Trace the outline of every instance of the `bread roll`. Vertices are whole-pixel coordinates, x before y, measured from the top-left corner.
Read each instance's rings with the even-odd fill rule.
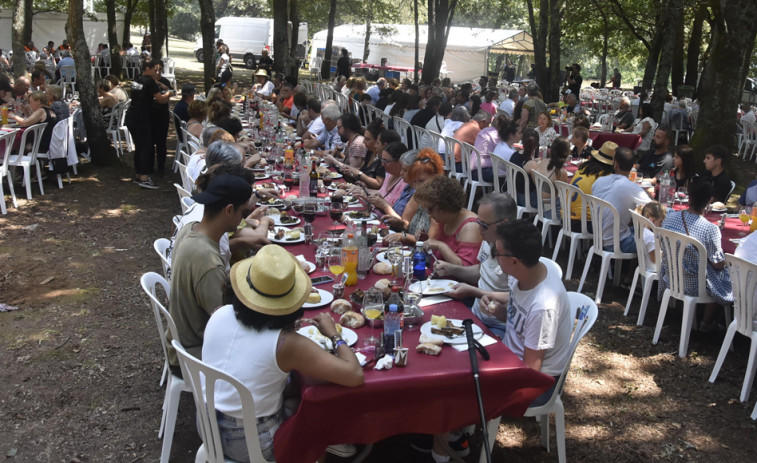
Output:
[[[363,315],[359,313],[352,311],[347,311],[341,316],[340,321],[340,325],[346,326],[350,328],[355,329],[362,327],[365,323],[365,319]]]
[[[443,346],[443,340],[435,336],[430,336],[424,333],[420,335],[419,342],[422,344],[431,344],[439,346]]]
[[[391,274],[392,270],[392,265],[386,262],[377,262],[373,267],[373,272],[378,275],[386,275]]]
[[[416,350],[417,352],[429,355],[437,356],[441,353],[442,347],[437,345],[428,343],[422,343],[416,346]]]
[[[380,291],[381,291],[384,298],[388,298],[391,294],[391,281],[388,279],[381,279],[374,284],[374,287]]]
[[[345,313],[351,310],[352,306],[350,302],[344,299],[337,299],[332,302],[331,307],[332,312],[340,315]]]
[[[310,293],[308,297],[306,302],[312,304],[316,304],[321,302],[321,297],[319,292],[315,291]]]

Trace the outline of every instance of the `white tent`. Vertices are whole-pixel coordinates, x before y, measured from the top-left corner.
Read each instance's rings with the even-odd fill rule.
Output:
[[[456,27],[451,27],[449,35],[442,70],[446,72],[453,82],[459,82],[476,79],[482,75],[486,75],[489,52],[520,54],[533,54],[532,36],[521,30],[504,30]],[[400,25],[372,24],[367,64],[381,64],[381,59],[386,58],[388,65],[408,67],[413,67],[415,40],[415,30],[413,25]],[[333,49],[337,51],[345,47],[354,58],[362,58],[365,39],[365,25],[349,25],[334,27]],[[318,65],[316,50],[326,46],[327,29],[315,33],[312,42],[311,68]],[[422,24],[419,28],[419,60],[423,62],[428,34],[428,26]]]

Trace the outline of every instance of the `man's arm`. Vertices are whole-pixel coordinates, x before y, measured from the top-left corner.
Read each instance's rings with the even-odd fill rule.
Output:
[[[524,347],[524,355],[523,360],[526,365],[532,369],[540,372],[542,364],[548,350],[533,350],[527,347]]]

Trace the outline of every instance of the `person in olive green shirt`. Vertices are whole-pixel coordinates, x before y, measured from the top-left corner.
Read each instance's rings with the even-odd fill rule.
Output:
[[[227,174],[223,174],[211,180],[206,190],[192,198],[197,202],[204,205],[203,221],[191,223],[182,228],[175,241],[171,264],[172,270],[170,304],[169,309],[176,326],[180,344],[192,355],[201,358],[204,329],[212,313],[222,305],[222,293],[223,285],[228,276],[219,247],[219,240],[226,233],[235,231],[241,220],[248,215],[247,206],[252,194],[252,187],[241,177]],[[173,348],[169,346],[169,362],[173,373],[180,376],[177,357]]]

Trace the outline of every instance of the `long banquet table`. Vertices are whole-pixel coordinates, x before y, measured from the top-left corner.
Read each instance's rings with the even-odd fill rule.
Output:
[[[404,329],[403,346],[409,347],[408,364],[405,368],[395,367],[387,371],[365,369],[365,384],[361,387],[351,388],[330,384],[314,384],[305,380],[301,381],[301,402],[296,413],[282,424],[275,436],[274,447],[276,461],[280,463],[315,461],[328,445],[341,443],[368,444],[401,433],[441,433],[480,421],[476,396],[468,352],[445,346],[438,357],[417,353],[414,348],[421,333],[417,328],[413,331]],[[503,415],[521,417],[530,402],[553,385],[553,378],[529,368],[502,343],[498,342],[487,347],[492,359],[484,362],[479,356],[481,390],[487,421]],[[471,313],[463,304],[456,300],[426,307],[422,323],[429,321],[432,314],[441,314],[451,318],[472,318],[488,334],[493,336]],[[314,245],[295,244],[284,246],[295,255],[303,255],[309,262],[316,262]],[[358,285],[345,288],[345,299],[357,288],[366,289],[382,277],[371,272]],[[332,227],[330,218],[318,216],[313,225],[315,235]],[[367,325],[356,330],[359,340],[354,347],[361,346],[365,337],[370,335],[372,329]],[[330,312],[328,304],[320,309],[309,310],[305,315],[310,317],[320,312]],[[329,274],[318,269],[310,277]],[[330,284],[318,288],[331,290]],[[298,194],[296,187],[288,194]]]
[[[721,228],[721,246],[724,253],[733,253],[738,245],[731,240],[741,239],[749,233],[749,228],[744,226],[737,215],[726,215],[723,228]],[[704,214],[705,218],[712,223],[718,224],[722,217],[722,213],[716,212],[709,212]],[[688,205],[676,203],[672,206],[674,210],[680,210],[687,209]]]
[[[591,129],[589,132],[589,137],[592,141],[592,146],[598,149],[607,141],[612,141],[621,147],[627,147],[632,150],[637,150],[642,141],[641,135],[632,133],[609,132]],[[569,135],[568,130],[568,126],[565,124],[560,124],[560,135],[566,137]]]

